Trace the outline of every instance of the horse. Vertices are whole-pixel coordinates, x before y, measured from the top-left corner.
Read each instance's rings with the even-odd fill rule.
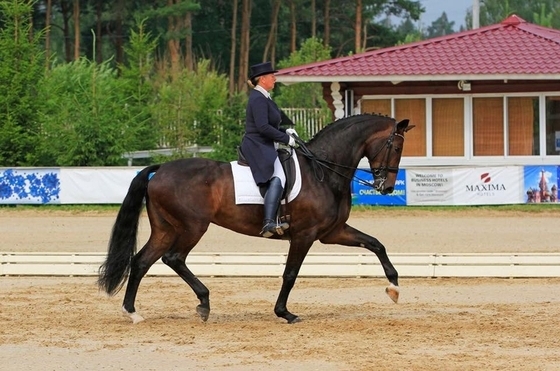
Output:
[[[210,313],[209,290],[186,265],[186,258],[205,233],[211,223],[245,235],[259,237],[263,215],[263,206],[248,204],[236,205],[231,163],[202,158],[188,158],[147,166],[134,177],[118,212],[111,232],[106,259],[99,268],[98,284],[100,289],[113,297],[123,286],[129,277],[121,311],[135,323],[145,320],[135,309],[135,300],[141,280],[155,262],[160,259],[188,284],[200,301],[195,310],[203,321],[207,321]],[[346,224],[352,207],[351,182],[361,159],[367,157],[373,178],[372,186],[383,195],[393,192],[402,153],[405,133],[413,127],[407,119],[398,122],[392,117],[370,114],[359,114],[334,121],[323,128],[307,143],[299,139],[299,147],[294,149],[300,161],[301,189],[297,197],[283,206],[291,217],[290,226],[283,238],[289,240],[289,249],[282,278],[281,288],[274,307],[274,314],[290,323],[300,322],[300,317],[287,309],[288,296],[294,286],[301,266],[314,241],[364,248],[376,254],[389,282],[385,292],[396,303],[399,295],[398,274],[387,255],[385,246],[377,239]],[[151,229],[150,237],[140,251],[136,252],[137,231],[144,202]]]

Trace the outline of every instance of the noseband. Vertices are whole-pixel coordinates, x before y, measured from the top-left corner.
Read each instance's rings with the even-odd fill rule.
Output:
[[[377,151],[373,157],[375,159],[384,148],[387,148],[386,153],[384,160],[381,164],[381,166],[376,168],[372,167],[370,161],[370,167],[373,174],[375,178],[381,179],[381,185],[385,182],[388,173],[398,173],[400,167],[392,167],[388,166],[389,160],[389,156],[393,147],[393,143],[395,136],[399,136],[404,140],[404,136],[396,132],[396,126],[392,132],[390,136],[387,140],[384,146],[383,146]]]

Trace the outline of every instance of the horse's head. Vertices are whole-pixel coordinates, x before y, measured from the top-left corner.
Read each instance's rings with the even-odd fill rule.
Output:
[[[393,127],[389,135],[384,141],[380,148],[378,144],[380,142],[376,140],[366,149],[366,157],[368,158],[373,177],[373,187],[383,195],[392,193],[394,189],[395,185],[404,143],[404,133],[413,128],[416,125],[409,125],[409,120],[407,119],[399,122]]]

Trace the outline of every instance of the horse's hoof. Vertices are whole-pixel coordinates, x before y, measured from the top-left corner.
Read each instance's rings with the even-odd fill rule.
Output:
[[[133,313],[127,311],[124,306],[121,308],[123,315],[128,317],[132,320],[133,324],[136,324],[141,322],[145,320],[143,317],[135,312],[131,312]]]
[[[208,320],[210,312],[210,310],[209,308],[198,305],[196,308],[196,310],[197,314],[201,317],[202,321],[206,322]]]
[[[386,289],[385,291],[387,295],[391,298],[394,303],[396,303],[398,302],[399,294],[399,287],[394,285],[395,284],[390,284]]]
[[[133,324],[136,324],[141,322],[145,320],[143,317],[136,313],[132,313],[131,312],[130,317],[132,320]]]
[[[302,321],[298,316],[294,316],[294,318],[290,319],[287,320],[288,324],[292,324],[301,322]]]

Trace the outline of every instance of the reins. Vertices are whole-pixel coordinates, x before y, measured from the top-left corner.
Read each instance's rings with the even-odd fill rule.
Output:
[[[304,141],[295,135],[295,140],[299,147],[304,157],[308,158],[311,161],[313,170],[316,178],[319,182],[323,182],[324,178],[324,172],[323,167],[346,179],[350,180],[355,179],[365,185],[373,186],[370,182],[357,176],[356,171],[357,167],[353,167],[339,164],[323,159],[319,158],[307,148]],[[396,127],[384,146],[380,147],[373,157],[374,158],[387,146],[391,147],[395,135],[402,136],[396,132]],[[384,167],[374,169],[376,170],[363,169],[363,171],[373,175],[375,171],[381,171],[383,168],[390,172],[398,172],[398,168],[394,168],[386,166]],[[339,167],[345,169],[353,170],[353,175],[351,178],[332,167],[333,166]],[[384,161],[388,162],[389,151],[387,151],[387,157]]]

